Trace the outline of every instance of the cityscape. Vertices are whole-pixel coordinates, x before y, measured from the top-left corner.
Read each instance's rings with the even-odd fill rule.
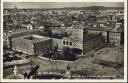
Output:
[[[80,3],[74,2],[75,3],[69,2],[55,2],[57,3],[51,2],[4,2],[3,8],[3,78],[6,79],[124,79],[124,2],[96,2],[92,6],[92,2],[84,2]]]

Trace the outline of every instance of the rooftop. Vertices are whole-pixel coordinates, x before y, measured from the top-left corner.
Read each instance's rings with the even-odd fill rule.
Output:
[[[76,39],[75,39],[70,36],[71,37],[63,37],[62,40],[65,40],[78,42],[82,42],[83,40],[78,39],[80,40]]]
[[[25,42],[28,42],[35,43],[47,40],[50,40],[51,38],[37,35],[27,35],[29,36],[24,36],[16,38],[16,40],[21,40]]]
[[[99,31],[107,31],[113,28],[111,27],[89,27],[86,29],[90,30]]]
[[[78,42],[76,41],[81,42],[92,39],[94,37],[101,34],[101,32],[97,32],[93,33],[89,32],[89,33],[85,35],[83,39],[85,40],[75,39],[71,36],[69,37],[64,37],[61,39],[66,40],[73,41]]]
[[[82,26],[82,25],[73,25],[72,28],[75,29],[84,29],[87,28]]]
[[[124,31],[123,28],[116,28],[109,31],[113,32],[123,32]]]
[[[94,33],[89,33],[84,37],[84,41],[92,39],[98,35],[102,34],[100,33],[102,32],[96,32]]]

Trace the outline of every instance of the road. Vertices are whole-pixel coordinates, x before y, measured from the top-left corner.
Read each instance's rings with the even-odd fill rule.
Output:
[[[89,56],[91,57],[89,57],[81,58],[73,62],[52,61],[47,60],[40,58],[36,56],[32,56],[30,57],[31,61],[30,59],[32,65],[34,66],[36,65],[40,65],[40,67],[38,71],[42,73],[45,72],[51,72],[55,73],[58,72],[62,74],[64,74],[66,71],[67,65],[69,64],[71,68],[71,71],[77,71],[81,72],[81,70],[87,70],[91,72],[93,76],[98,76],[102,78],[103,76],[103,78],[106,77],[111,78],[109,77],[117,78],[118,75],[118,78],[123,78],[123,67],[119,68],[118,70],[112,67],[109,67],[97,64],[93,62],[94,58],[98,56],[99,56],[99,54],[98,54],[99,52],[96,52],[96,55],[95,53],[94,57]],[[29,65],[21,66],[18,67],[19,73],[23,74],[25,72],[30,69],[31,65],[30,67],[30,63]],[[13,73],[13,68],[7,68],[9,69],[5,69],[4,72],[4,77],[8,75]],[[110,49],[108,48],[106,49],[105,47],[100,54],[101,55],[103,55],[109,53],[110,50],[111,52],[111,47]],[[114,53],[116,52],[112,52],[110,53]],[[117,50],[117,51],[121,52],[118,50]],[[98,50],[100,51],[102,50]]]

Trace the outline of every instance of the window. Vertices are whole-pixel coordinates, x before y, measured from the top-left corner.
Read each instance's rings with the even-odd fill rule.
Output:
[[[70,42],[71,47],[72,46],[72,42]]]
[[[75,43],[72,44],[75,46]]]
[[[116,40],[115,43],[116,44],[117,44]]]
[[[66,45],[68,45],[68,41],[66,41]]]
[[[64,46],[65,45],[65,41],[63,41]]]

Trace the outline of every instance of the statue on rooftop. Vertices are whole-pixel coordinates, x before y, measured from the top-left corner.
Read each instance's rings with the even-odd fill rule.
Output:
[[[17,67],[15,64],[13,72],[15,76],[16,76],[18,72]]]

